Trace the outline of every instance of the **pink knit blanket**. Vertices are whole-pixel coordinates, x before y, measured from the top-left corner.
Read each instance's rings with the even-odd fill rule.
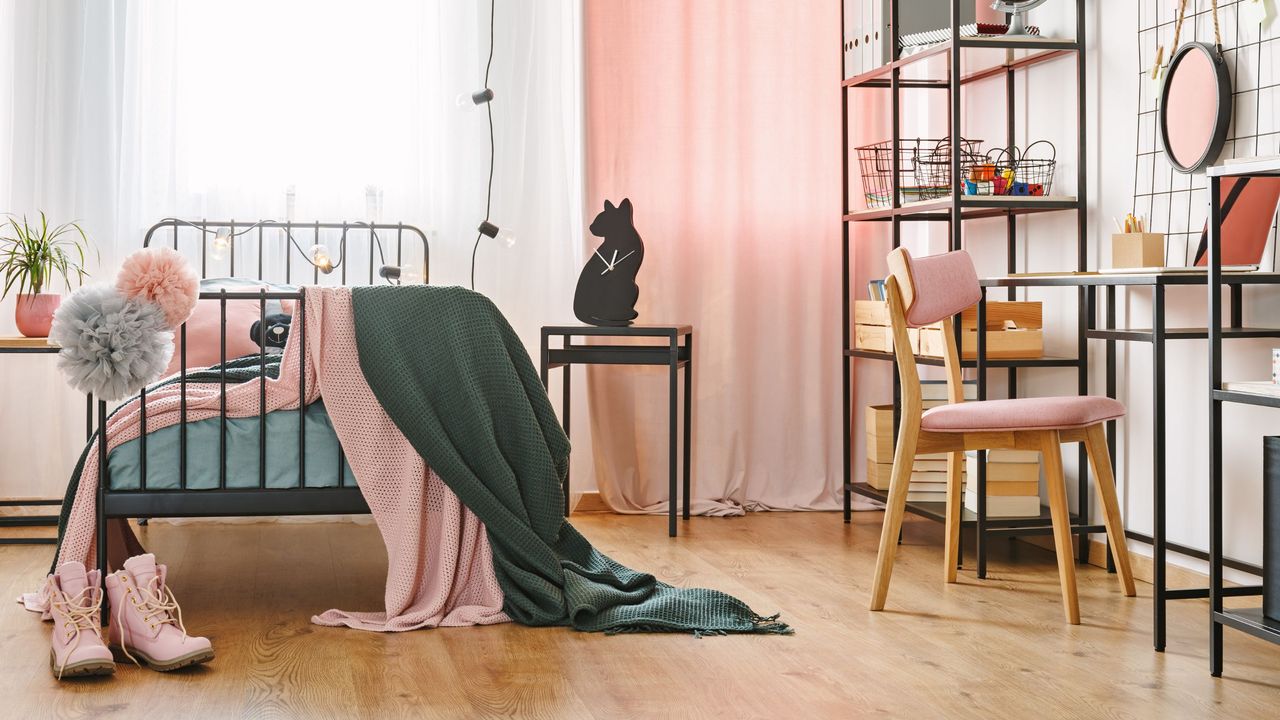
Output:
[[[503,595],[495,577],[489,543],[483,524],[430,469],[378,403],[360,369],[349,288],[308,288],[306,295],[306,347],[297,342],[303,333],[292,332],[283,356],[278,380],[266,380],[266,411],[297,409],[299,402],[299,362],[306,362],[304,397],[308,404],[322,397],[338,438],[385,543],[389,560],[383,612],[359,612],[330,610],[312,618],[312,623],[377,631],[403,631],[428,627],[491,624],[510,620],[502,611]],[[90,566],[95,562],[96,495],[99,484],[97,442],[86,458],[57,563],[78,559]],[[180,423],[182,386],[174,383],[146,395],[147,426],[149,431]],[[218,417],[221,391],[217,383],[187,383],[187,421]],[[140,436],[141,403],[135,397],[107,422],[109,450]],[[255,417],[259,411],[259,381],[228,387],[225,396],[228,417]],[[29,610],[47,613],[48,602],[42,591],[21,598]]]

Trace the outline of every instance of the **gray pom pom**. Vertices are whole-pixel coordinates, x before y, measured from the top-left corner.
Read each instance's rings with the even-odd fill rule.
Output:
[[[119,400],[140,391],[147,384],[161,377],[173,353],[173,334],[159,305],[127,299],[113,286],[95,285],[81,288],[64,301],[56,312],[49,338],[61,345],[58,364],[73,387],[104,400]]]

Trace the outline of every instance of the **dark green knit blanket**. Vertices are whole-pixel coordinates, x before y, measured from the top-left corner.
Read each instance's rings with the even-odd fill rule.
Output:
[[[505,596],[504,611],[517,622],[532,626],[569,625],[579,630],[612,632],[665,631],[701,634],[748,633],[791,633],[789,625],[753,612],[744,602],[716,590],[676,588],[619,564],[598,551],[563,518],[563,481],[567,473],[570,447],[536,371],[520,339],[487,297],[459,287],[353,287],[353,310],[361,370],[380,404],[431,468],[485,524],[492,548],[496,576]]]

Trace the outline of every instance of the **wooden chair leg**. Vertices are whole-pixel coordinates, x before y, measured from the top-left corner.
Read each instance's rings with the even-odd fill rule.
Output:
[[[1057,431],[1047,431],[1042,436],[1042,454],[1046,478],[1064,610],[1067,621],[1075,626],[1080,620],[1075,571],[1075,558],[1070,523],[1070,516],[1062,462],[1060,437]]]
[[[1116,494],[1114,478],[1110,460],[1105,432],[1101,423],[1086,429],[1086,446],[1104,515],[1104,522],[1121,587],[1126,596],[1133,597],[1136,593],[1121,515]]]
[[[948,454],[948,469],[945,530],[944,575],[946,583],[955,583],[957,579],[957,571],[963,498],[962,491],[964,456],[960,451]]]
[[[897,548],[898,539],[903,519],[912,470],[914,463],[918,432],[918,428],[900,431],[895,453],[889,493],[887,500],[873,584],[873,593],[870,606],[871,611],[881,611],[885,604]]]

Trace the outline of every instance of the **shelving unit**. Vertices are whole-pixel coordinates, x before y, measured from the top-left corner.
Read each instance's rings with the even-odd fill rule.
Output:
[[[1223,600],[1227,596],[1257,596],[1263,593],[1263,585],[1225,588],[1223,584],[1223,569],[1227,562],[1223,549],[1223,404],[1231,403],[1280,409],[1280,397],[1223,389],[1222,341],[1227,335],[1221,327],[1222,315],[1221,289],[1224,284],[1221,260],[1221,183],[1223,178],[1271,177],[1280,179],[1280,160],[1272,159],[1210,167],[1207,172],[1209,186],[1208,285],[1208,340],[1210,376],[1209,407],[1210,462],[1209,473],[1209,546],[1210,582],[1209,588],[1211,631],[1209,656],[1211,674],[1216,677],[1223,673],[1223,627],[1231,627],[1270,642],[1280,644],[1280,620],[1265,616],[1260,608],[1226,609]]]
[[[1087,264],[1087,187],[1084,0],[1076,0],[1075,39],[1031,37],[964,38],[959,35],[960,0],[950,0],[951,39],[903,58],[898,50],[900,0],[889,1],[889,21],[894,60],[883,66],[845,79],[842,83],[842,219],[844,518],[849,523],[853,494],[883,501],[888,493],[854,480],[852,450],[852,358],[892,361],[892,354],[853,348],[851,324],[851,223],[886,222],[892,226],[892,248],[901,245],[902,222],[947,222],[952,251],[964,248],[963,223],[970,219],[1006,217],[1006,273],[1014,273],[1017,266],[1016,236],[1019,217],[1039,212],[1076,212],[1077,270],[1084,271]],[[947,93],[949,111],[947,137],[962,138],[962,87],[975,82],[1004,78],[1007,144],[1013,145],[1016,137],[1015,110],[1016,77],[1019,72],[1042,63],[1071,58],[1076,62],[1077,134],[1077,196],[1024,197],[955,195],[903,204],[900,197],[901,91],[941,91]],[[893,187],[890,207],[855,210],[851,205],[849,115],[850,93],[886,88],[890,93]],[[1006,369],[1010,397],[1016,396],[1019,368],[1076,368],[1079,393],[1087,393],[1088,365],[1086,290],[1078,288],[1077,356],[1015,360],[988,360],[985,356],[985,333],[978,333],[978,357],[963,364],[976,369],[978,399],[986,399],[987,369]],[[977,577],[985,576],[987,537],[1052,533],[1046,518],[987,519],[985,454],[980,452],[977,477],[978,513],[964,512],[962,523],[976,528]],[[1086,525],[1089,502],[1086,455],[1080,448],[1079,508],[1086,518],[1072,517],[1072,531],[1079,536],[1080,559],[1088,559],[1088,534],[1103,531],[1101,525]],[[938,503],[908,503],[907,511],[936,520],[943,518]],[[955,184],[961,176],[961,143],[951,142],[950,177]],[[925,60],[940,57],[947,59],[946,77],[931,77]],[[895,432],[898,419],[899,385],[895,367],[893,389]],[[986,289],[979,307],[979,327],[984,324]],[[938,358],[918,358],[922,365],[941,365]],[[1014,298],[1012,286],[1007,297]]]

